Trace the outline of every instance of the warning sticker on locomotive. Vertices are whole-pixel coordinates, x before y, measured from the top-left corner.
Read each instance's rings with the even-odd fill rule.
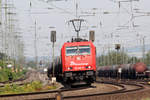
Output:
[[[71,60],[70,65],[88,65],[88,63],[75,63],[73,60],[72,62]]]

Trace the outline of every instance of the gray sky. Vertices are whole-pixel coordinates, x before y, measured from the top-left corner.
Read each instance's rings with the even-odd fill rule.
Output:
[[[96,34],[96,40],[94,43],[97,47],[98,53],[100,54],[104,51],[108,50],[109,47],[112,51],[114,48],[114,43],[121,43],[125,47],[133,47],[141,44],[141,38],[146,35],[145,42],[147,44],[149,44],[150,36],[150,30],[149,26],[150,22],[150,8],[149,3],[150,5],[150,0],[142,0],[130,2],[122,2],[128,0],[76,0],[78,1],[72,0],[67,0],[57,1],[49,0],[48,3],[43,0],[15,0],[16,9],[18,13],[19,25],[23,31],[23,35],[25,46],[25,55],[28,56],[34,57],[34,26],[35,20],[37,23],[37,40],[38,56],[48,56],[52,55],[51,48],[52,46],[50,42],[50,30],[57,30],[57,39],[55,52],[57,56],[60,55],[60,48],[64,42],[70,40],[72,36],[77,36],[71,24],[67,24],[70,19],[74,19],[76,14],[75,9],[75,2],[78,2],[78,16],[80,16],[87,21],[83,23],[82,31],[80,32],[80,36],[88,39],[89,30],[95,30]],[[120,9],[119,6],[119,1],[120,1]],[[30,7],[30,1],[32,5]],[[130,9],[132,4],[132,10]],[[133,27],[137,25],[139,27]]]

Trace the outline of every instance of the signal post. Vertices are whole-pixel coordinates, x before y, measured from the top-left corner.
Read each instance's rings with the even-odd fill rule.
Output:
[[[119,49],[120,51],[121,45],[119,44],[115,44],[115,49],[117,50],[116,55],[116,66],[118,64],[118,60],[117,56]],[[118,69],[118,77],[121,81],[121,76],[122,70],[121,65]]]
[[[53,50],[53,54],[52,59],[53,59],[53,63],[52,68],[53,66],[52,70],[53,68],[52,81],[53,85],[56,81],[55,73],[55,69],[54,56],[54,44],[56,41],[56,31],[51,31],[51,42],[53,43],[52,46]]]

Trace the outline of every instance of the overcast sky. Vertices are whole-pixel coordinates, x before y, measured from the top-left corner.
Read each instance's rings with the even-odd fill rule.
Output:
[[[60,49],[63,43],[71,39],[71,37],[76,36],[76,34],[71,24],[68,23],[69,20],[76,18],[76,1],[78,4],[78,17],[82,18],[86,20],[82,25],[83,25],[82,29],[80,33],[80,36],[88,39],[89,30],[95,30],[96,38],[94,44],[96,45],[97,49],[99,55],[103,53],[108,50],[109,47],[112,51],[114,48],[114,44],[119,43],[126,48],[135,46],[142,45],[141,39],[145,36],[145,43],[149,45],[150,39],[150,27],[149,29],[150,21],[150,8],[149,3],[150,5],[150,0],[142,0],[130,2],[123,2],[126,1],[130,1],[132,0],[61,0],[56,1],[54,0],[14,0],[16,8],[18,14],[17,16],[19,20],[19,24],[22,30],[23,37],[25,45],[25,56],[34,57],[34,34],[35,20],[37,24],[37,42],[38,56],[48,56],[52,55],[52,46],[50,42],[50,30],[57,30],[57,38],[55,50],[56,56],[60,55]],[[120,1],[120,5],[119,2]]]

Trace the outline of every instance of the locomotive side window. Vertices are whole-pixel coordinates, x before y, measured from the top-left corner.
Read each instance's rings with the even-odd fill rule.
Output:
[[[89,55],[90,53],[90,46],[80,46],[76,47],[78,46],[74,46],[72,47],[66,47],[66,54],[67,56],[74,55]]]

